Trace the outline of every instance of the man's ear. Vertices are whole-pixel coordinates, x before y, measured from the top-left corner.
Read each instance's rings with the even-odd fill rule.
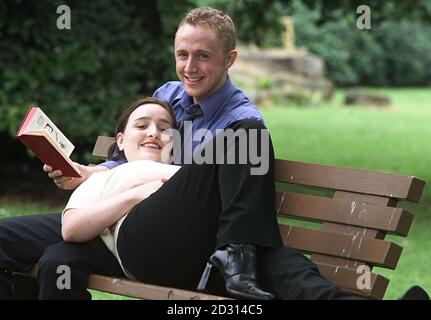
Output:
[[[116,137],[116,142],[119,150],[122,151],[124,150],[124,134],[121,132],[119,132]]]
[[[226,69],[229,69],[234,63],[236,59],[238,53],[236,49],[234,49],[230,51],[227,57],[226,65]]]

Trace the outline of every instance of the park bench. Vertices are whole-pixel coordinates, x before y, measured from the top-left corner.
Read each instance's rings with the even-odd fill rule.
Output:
[[[373,266],[395,269],[402,252],[401,246],[385,239],[387,233],[407,237],[414,216],[405,209],[396,206],[400,200],[419,202],[425,182],[415,177],[379,172],[277,159],[275,164],[276,196],[276,208],[279,219],[279,225],[284,245],[297,249],[307,254],[318,267],[322,275],[346,291],[373,299],[382,299],[389,284],[389,279],[373,271]],[[144,299],[227,299],[223,297],[142,283],[122,278],[116,278],[98,275],[90,275],[89,289]],[[92,154],[99,157],[106,157],[108,148],[115,140],[111,137],[99,137]]]

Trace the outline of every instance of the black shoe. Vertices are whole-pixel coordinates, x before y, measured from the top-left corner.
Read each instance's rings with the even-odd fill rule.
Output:
[[[401,300],[430,300],[429,296],[425,290],[419,286],[414,286],[410,288],[409,288],[400,299]]]
[[[222,274],[225,282],[225,288],[228,294],[241,299],[248,299],[269,300],[274,298],[274,295],[261,289],[257,284],[256,269],[256,249],[254,245],[246,244],[230,244],[220,249],[216,250],[209,260],[197,288],[198,291],[206,291],[211,272],[216,268]]]

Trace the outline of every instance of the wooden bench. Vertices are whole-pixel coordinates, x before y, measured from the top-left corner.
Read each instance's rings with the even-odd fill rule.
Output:
[[[310,255],[311,260],[316,263],[322,275],[344,290],[373,299],[382,299],[389,283],[388,279],[372,270],[374,266],[395,269],[402,252],[402,247],[384,239],[387,233],[406,237],[413,220],[413,214],[397,206],[399,200],[419,202],[425,182],[415,177],[362,170],[276,159],[275,178],[277,183],[276,208],[279,218],[281,234],[285,245],[299,250]],[[96,275],[90,275],[89,289],[145,299],[225,299],[227,298],[194,292],[146,284],[130,280]],[[116,140],[110,137],[99,137],[92,154],[99,157],[106,157],[107,148]],[[315,224],[305,223],[295,226],[291,224],[296,220],[316,222]]]

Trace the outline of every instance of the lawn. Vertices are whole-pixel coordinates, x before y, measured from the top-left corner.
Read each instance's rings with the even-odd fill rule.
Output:
[[[431,181],[431,145],[428,139],[431,135],[431,127],[428,122],[431,117],[431,89],[369,89],[375,92],[386,94],[392,99],[392,106],[387,108],[359,107],[347,107],[342,104],[344,96],[343,91],[337,91],[331,102],[309,107],[301,107],[292,105],[271,107],[261,110],[271,133],[277,157],[287,159],[384,171],[417,176],[427,181]],[[408,239],[391,238],[405,248],[396,271],[381,271],[391,280],[385,299],[395,299],[411,285],[419,284],[431,293],[431,277],[429,277],[429,267],[431,260],[429,233],[431,229],[431,183],[426,188],[420,203],[406,206],[406,208],[416,216]],[[15,214],[59,211],[60,207],[47,206],[43,204],[25,203],[8,200],[0,203],[0,218]],[[95,293],[94,299],[116,299],[120,297]]]
[[[429,138],[431,134],[431,89],[375,89],[371,91],[388,95],[392,101],[392,106],[388,108],[364,107],[348,107],[343,105],[344,93],[338,90],[331,102],[309,107],[289,106],[276,106],[262,110],[263,115],[272,137],[277,157],[286,159],[384,171],[417,176],[427,181],[431,181],[431,144]],[[419,284],[431,293],[431,278],[428,273],[431,260],[429,230],[431,230],[431,182],[425,189],[420,204],[404,205],[416,216],[408,239],[390,238],[404,247],[404,252],[395,271],[382,270],[382,274],[391,279],[385,299],[395,299],[412,284]]]

